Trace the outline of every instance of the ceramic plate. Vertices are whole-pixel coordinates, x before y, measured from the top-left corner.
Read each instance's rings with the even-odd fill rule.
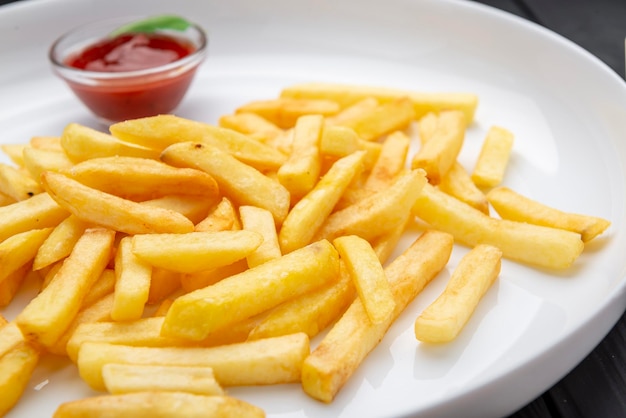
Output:
[[[99,18],[174,12],[195,20],[210,31],[210,55],[177,114],[215,124],[219,116],[248,101],[275,97],[282,87],[301,81],[326,81],[396,87],[420,91],[474,91],[481,98],[475,121],[468,131],[460,162],[471,169],[487,129],[495,124],[508,128],[516,137],[505,184],[530,197],[561,209],[608,218],[613,224],[602,236],[590,243],[571,269],[554,274],[505,260],[498,283],[491,288],[458,339],[447,345],[426,346],[414,340],[412,324],[419,312],[438,295],[466,248],[456,246],[447,269],[409,306],[331,404],[322,404],[307,397],[298,385],[228,389],[231,394],[262,407],[270,417],[502,416],[514,411],[547,389],[577,364],[606,334],[626,307],[624,270],[626,266],[625,204],[626,126],[626,88],[622,80],[595,57],[559,36],[513,16],[471,2],[444,0],[327,0],[307,1],[279,0],[183,1],[153,0],[90,2],[82,0],[36,0],[0,7],[0,143],[22,143],[37,135],[59,135],[65,125],[73,121],[98,128],[91,116],[50,71],[46,56],[48,45],[65,29]],[[75,366],[47,356],[36,370],[23,398],[8,417],[50,417],[59,403],[95,394],[79,380]],[[3,314],[11,319],[31,295],[25,291]]]

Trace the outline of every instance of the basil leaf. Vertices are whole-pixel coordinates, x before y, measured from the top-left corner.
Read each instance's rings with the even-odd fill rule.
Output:
[[[167,29],[179,31],[184,31],[192,24],[180,16],[170,15],[159,15],[124,25],[112,32],[110,36],[117,36],[126,33],[151,33],[158,30]]]

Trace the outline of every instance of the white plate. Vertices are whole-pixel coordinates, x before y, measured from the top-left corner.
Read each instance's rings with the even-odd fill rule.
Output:
[[[495,123],[514,131],[516,140],[506,184],[529,196],[567,210],[605,217],[614,223],[608,231],[589,246],[572,269],[555,275],[505,261],[499,282],[490,290],[458,340],[448,345],[429,347],[416,343],[412,333],[413,318],[438,294],[465,249],[456,247],[448,269],[413,302],[330,406],[310,400],[297,385],[256,388],[232,388],[229,392],[264,408],[270,417],[500,416],[514,411],[549,387],[580,361],[604,336],[625,309],[626,230],[624,226],[626,143],[626,89],[621,79],[593,56],[559,36],[513,16],[471,2],[444,0],[329,0],[307,1],[277,0],[185,1],[153,0],[90,2],[82,0],[37,0],[0,8],[0,122],[2,143],[25,142],[33,135],[58,135],[69,121],[95,126],[91,117],[49,70],[45,53],[50,42],[63,30],[89,20],[126,14],[175,12],[195,20],[210,30],[210,54],[178,114],[210,122],[248,100],[274,97],[282,87],[298,81],[320,80],[378,85],[429,91],[466,91],[478,93],[480,101],[475,124],[470,128],[460,162],[471,166],[486,130]],[[46,358],[37,370],[25,395],[8,417],[49,417],[61,402],[93,394],[78,378],[73,365]],[[24,295],[5,314],[12,318],[28,295]]]

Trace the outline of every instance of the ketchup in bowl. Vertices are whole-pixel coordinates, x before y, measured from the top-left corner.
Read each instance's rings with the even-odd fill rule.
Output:
[[[199,65],[205,57],[207,44],[206,36],[199,26],[190,24],[183,30],[167,30],[131,31],[112,35],[122,22],[115,20],[87,25],[70,32],[60,38],[51,46],[50,57],[54,70],[68,85],[79,99],[104,123],[112,123],[124,120],[173,112],[185,95]]]

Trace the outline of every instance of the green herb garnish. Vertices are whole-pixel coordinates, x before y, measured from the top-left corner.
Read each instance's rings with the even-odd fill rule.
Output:
[[[126,33],[152,33],[157,31],[166,29],[178,31],[185,31],[191,24],[190,22],[179,16],[173,15],[159,15],[124,25],[115,30],[111,34],[111,36],[117,36]]]

